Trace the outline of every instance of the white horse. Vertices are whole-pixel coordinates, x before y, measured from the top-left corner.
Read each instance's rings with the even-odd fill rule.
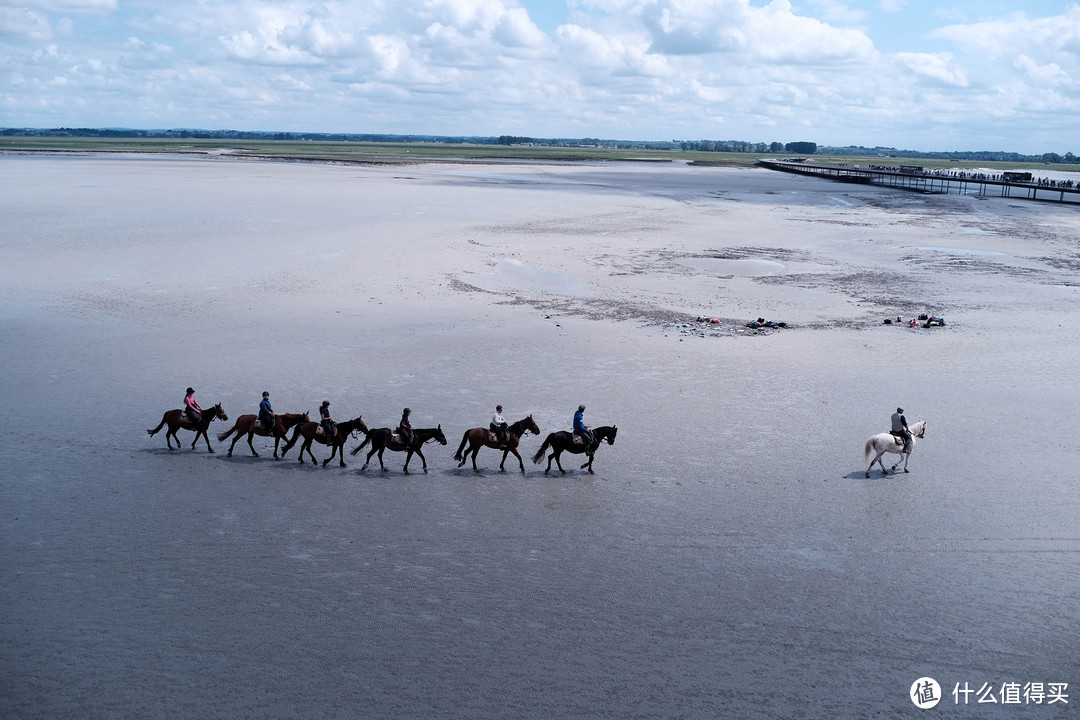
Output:
[[[864,460],[868,460],[872,451],[877,452],[874,458],[868,465],[865,477],[869,478],[871,469],[876,462],[882,467],[883,475],[887,475],[887,471],[881,459],[886,452],[903,455],[904,473],[908,473],[907,463],[916,443],[916,438],[923,438],[925,433],[926,421],[921,421],[908,426],[912,438],[907,452],[903,451],[903,440],[887,432],[874,435],[866,441]],[[895,472],[900,463],[899,459],[891,468]]]

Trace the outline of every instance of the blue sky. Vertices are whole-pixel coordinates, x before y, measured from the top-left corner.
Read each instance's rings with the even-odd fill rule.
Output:
[[[1075,2],[932,2],[924,0],[380,0],[351,1],[254,0],[0,0],[0,127],[86,126],[579,137],[775,141],[809,140],[826,145],[890,146],[905,149],[1080,153],[1080,6]]]

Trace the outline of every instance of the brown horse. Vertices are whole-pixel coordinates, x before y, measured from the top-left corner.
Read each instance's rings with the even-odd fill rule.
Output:
[[[509,435],[505,448],[500,448],[499,442],[488,428],[479,427],[470,429],[466,431],[454,459],[460,461],[459,468],[464,466],[471,452],[474,471],[479,472],[476,462],[476,457],[480,448],[485,446],[496,449],[504,449],[500,471],[505,471],[505,462],[509,453],[513,453],[519,461],[521,472],[525,473],[524,465],[521,457],[517,450],[520,439],[527,431],[539,435],[540,431],[531,414],[525,418],[510,425],[508,431]],[[467,443],[469,444],[468,450],[464,450]]]
[[[301,447],[299,461],[303,464],[305,450],[311,458],[314,465],[318,463],[311,451],[311,444],[316,441],[322,444],[332,446],[332,455],[323,462],[324,467],[340,452],[339,461],[341,467],[345,467],[343,446],[349,435],[355,432],[368,433],[368,429],[362,418],[358,417],[352,420],[336,424],[336,432],[333,438],[328,438],[320,432],[321,428],[320,422],[306,422],[297,425],[292,437],[282,450],[280,457],[284,458],[286,453],[294,446],[300,436],[304,436],[304,441]]]
[[[403,471],[408,474],[408,466],[413,454],[417,454],[422,460],[424,473],[427,473],[426,459],[422,452],[422,448],[425,443],[433,440],[443,445],[448,444],[440,425],[436,428],[420,428],[412,429],[410,442],[407,447],[401,440],[390,428],[379,428],[370,430],[361,444],[351,452],[352,456],[357,454],[371,441],[371,447],[361,471],[366,469],[373,455],[377,453],[382,471],[388,470],[383,462],[383,452],[387,449],[398,452],[407,450],[407,455]]]
[[[212,421],[219,418],[224,421],[228,421],[228,416],[224,412],[220,403],[214,406],[202,411],[199,422],[194,425],[189,422],[183,410],[179,409],[166,411],[163,415],[162,421],[156,428],[146,430],[150,436],[155,435],[163,426],[168,425],[166,436],[167,444],[170,450],[174,449],[171,445],[170,436],[178,441],[177,450],[181,445],[176,433],[179,428],[195,431],[196,435],[192,445],[193,450],[200,435],[205,438],[209,453],[214,453],[207,435],[207,429]]]
[[[229,430],[218,435],[218,440],[222,442],[235,432],[236,436],[233,440],[227,455],[231,457],[236,443],[246,434],[248,443],[253,456],[259,457],[252,444],[253,435],[258,435],[264,437],[272,436],[275,438],[274,459],[279,459],[278,454],[279,445],[282,439],[287,440],[287,431],[299,422],[309,422],[309,413],[297,413],[278,415],[271,429],[267,431],[258,420],[257,415],[249,414],[239,416],[233,427]]]

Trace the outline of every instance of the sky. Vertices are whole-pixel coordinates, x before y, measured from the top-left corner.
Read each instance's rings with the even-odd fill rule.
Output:
[[[91,127],[228,129],[239,130],[669,140],[813,141],[821,145],[856,145],[930,151],[971,150],[1080,154],[1080,3],[1043,0],[956,2],[940,0],[332,0],[0,0],[0,127]]]

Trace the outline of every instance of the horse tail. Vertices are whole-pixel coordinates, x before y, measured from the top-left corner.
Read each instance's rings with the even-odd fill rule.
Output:
[[[225,432],[218,434],[218,438],[219,442],[226,440],[232,433],[238,429],[239,421],[237,421],[232,428]]]
[[[351,451],[351,455],[355,455],[359,453],[368,443],[371,437],[371,433],[368,433],[365,437],[361,444]]]
[[[456,453],[453,457],[454,460],[462,461],[464,459],[462,454],[465,447],[468,442],[470,431],[466,430],[464,434],[460,445]]]
[[[873,450],[875,442],[875,438],[871,436],[867,441],[865,445],[864,454],[864,462],[868,461]]]
[[[535,465],[541,463],[551,443],[551,440],[553,433],[551,433],[546,438],[537,452],[532,459]]]
[[[166,423],[166,419],[168,414],[167,410],[163,415],[162,421],[156,428],[147,430],[148,434],[151,436],[155,435]]]

